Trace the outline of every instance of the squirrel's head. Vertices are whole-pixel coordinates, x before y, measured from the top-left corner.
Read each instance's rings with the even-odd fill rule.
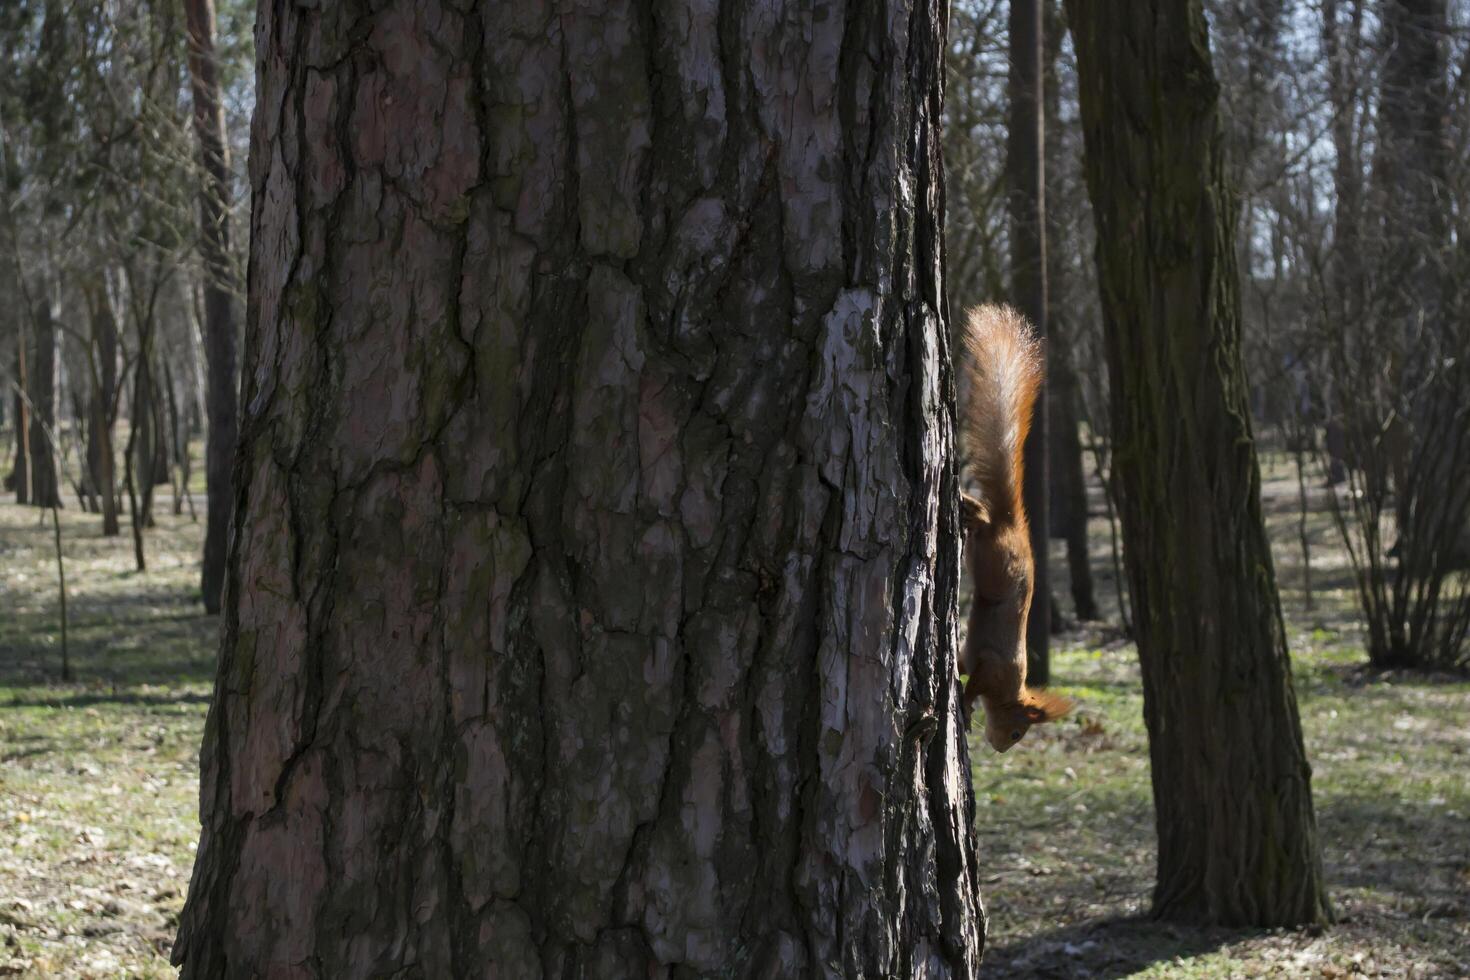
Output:
[[[1002,753],[1021,740],[1032,725],[1057,719],[1071,710],[1072,704],[1062,697],[1026,688],[1026,634],[1034,584],[1034,564],[1025,514],[1018,506],[1003,514],[992,512],[977,498],[961,494],[961,522],[964,535],[965,559],[974,589],[968,625],[967,647],[979,656],[968,668],[984,672],[985,681],[980,693],[986,708],[986,739],[994,749]]]
[[[997,752],[1005,752],[1023,738],[1032,725],[1056,720],[1069,712],[1073,706],[1070,701],[1045,691],[1028,691],[1022,702],[993,706],[986,704],[986,739]]]

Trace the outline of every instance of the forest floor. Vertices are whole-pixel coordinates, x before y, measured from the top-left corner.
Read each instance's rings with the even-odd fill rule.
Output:
[[[990,917],[986,977],[1470,977],[1470,682],[1460,678],[1367,674],[1347,569],[1318,490],[1310,502],[1306,531],[1313,550],[1314,608],[1305,609],[1294,474],[1279,460],[1267,470],[1264,497],[1276,553],[1329,887],[1338,923],[1326,931],[1203,930],[1154,923],[1146,918],[1153,878],[1152,805],[1136,655],[1120,632],[1106,521],[1094,522],[1096,586],[1113,626],[1073,630],[1059,637],[1053,672],[1056,687],[1079,699],[1079,710],[1062,724],[1034,729],[1020,748],[998,757],[977,738],[972,744],[984,897]],[[36,510],[0,503],[0,977],[172,977],[167,956],[188,881],[197,834],[197,752],[212,682],[217,621],[200,613],[197,579],[202,525],[170,514],[165,487],[156,529],[147,532],[148,572],[135,572],[131,538],[101,538],[100,518],[68,508],[61,516],[69,604],[71,683],[61,683],[53,531]],[[1065,580],[1055,590],[1069,609]]]

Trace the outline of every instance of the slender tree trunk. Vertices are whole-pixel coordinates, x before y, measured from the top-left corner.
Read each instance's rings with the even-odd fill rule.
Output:
[[[15,492],[17,505],[28,504],[31,496],[30,457],[30,412],[26,397],[17,392],[14,396],[14,411],[16,435],[15,454],[11,474],[8,482]],[[24,393],[28,387],[28,367],[24,337],[17,341],[16,376],[16,385]]]
[[[1298,485],[1299,506],[1298,523],[1298,535],[1302,558],[1304,609],[1310,613],[1314,607],[1311,548],[1308,525],[1309,501],[1306,478],[1305,444],[1307,436],[1303,433],[1298,433],[1293,453]]]
[[[838,11],[629,3],[570,13],[518,4],[480,4],[472,14],[405,1],[355,20],[286,0],[259,7],[259,105],[252,152],[253,215],[243,420],[218,679],[203,748],[202,837],[175,954],[185,976],[973,977],[983,939],[967,760],[955,675],[958,514],[942,252],[942,170],[937,150],[944,6],[856,5]]]
[[[62,681],[69,682],[73,679],[70,663],[69,650],[67,599],[61,530],[59,519],[59,508],[53,506],[51,510],[54,535],[55,554],[57,563],[61,666],[60,675]]]
[[[1159,848],[1154,914],[1165,918],[1235,925],[1273,926],[1320,922],[1328,918],[1310,787],[1261,503],[1239,343],[1239,290],[1233,241],[1234,203],[1224,184],[1218,97],[1199,1],[1116,4],[1067,0],[1077,56],[1088,182],[1097,224],[1099,274],[1112,395],[1114,463],[1120,481],[1123,534],[1142,667]]]
[[[204,293],[204,344],[208,370],[206,456],[207,506],[206,529],[201,575],[202,600],[208,613],[220,612],[230,511],[233,500],[232,469],[237,437],[237,369],[234,282],[229,253],[230,170],[224,118],[215,61],[215,0],[184,0],[189,43],[189,65],[192,84],[194,126],[199,141],[205,177],[200,189],[201,251],[205,270]]]
[[[29,374],[30,422],[30,504],[40,507],[60,507],[61,503],[58,457],[60,447],[54,444],[58,421],[60,353],[60,335],[55,325],[50,299],[42,298],[36,303],[33,321],[35,327],[34,362]]]
[[[1057,207],[1045,208],[1046,243],[1045,254],[1047,305],[1048,478],[1050,534],[1066,542],[1070,587],[1076,619],[1087,621],[1099,619],[1090,560],[1085,470],[1080,436],[1081,398],[1075,364],[1082,325],[1074,304],[1074,277],[1069,275],[1067,257],[1078,245],[1066,239],[1065,224],[1056,218]],[[1045,133],[1059,129],[1055,124],[1060,114],[1060,91],[1057,64],[1066,30],[1059,0],[1047,0],[1044,11],[1044,53]],[[1056,181],[1061,172],[1059,140],[1044,140],[1045,180]],[[1048,202],[1057,198],[1048,191]]]
[[[91,370],[93,381],[89,409],[90,413],[88,459],[100,497],[104,536],[117,536],[120,532],[113,441],[118,399],[117,359],[118,355],[118,337],[116,320],[103,283],[99,280],[88,289],[88,300],[91,334]]]
[[[1044,340],[1047,334],[1045,225],[1042,0],[1011,0],[1009,24],[1010,64],[1008,86],[1010,106],[1006,164],[1010,221],[1012,294],[1016,304]],[[1042,383],[1024,451],[1024,500],[1028,517],[1034,562],[1034,592],[1027,633],[1028,681],[1039,686],[1049,681],[1049,650],[1052,621],[1049,563],[1048,420],[1049,389]]]
[[[169,423],[167,376],[164,364],[166,355],[159,357],[150,375],[151,391],[152,430],[154,439],[152,470],[153,486],[171,485],[173,462],[172,430]]]
[[[187,424],[179,408],[176,384],[170,366],[170,358],[165,357],[162,362],[171,454],[171,483],[173,490],[172,513],[181,516],[186,499],[192,517],[194,513],[192,498],[189,493],[190,465]]]
[[[1448,36],[1446,0],[1382,0],[1382,14],[1385,56],[1378,115],[1379,139],[1375,145],[1373,177],[1383,228],[1384,262],[1395,297],[1389,312],[1404,318],[1436,317],[1441,311],[1443,254],[1449,241],[1451,206],[1447,194],[1448,141],[1444,130],[1450,113],[1446,44]]]
[[[1371,440],[1357,439],[1373,453],[1386,455],[1392,483],[1397,559],[1384,602],[1366,612],[1382,626],[1370,629],[1369,658],[1378,667],[1418,666],[1433,658],[1421,628],[1427,606],[1418,598],[1441,591],[1428,574],[1449,539],[1437,527],[1446,506],[1458,507],[1446,485],[1459,485],[1461,474],[1444,472],[1456,455],[1429,435],[1451,418],[1450,429],[1464,431],[1462,387],[1451,381],[1447,366],[1464,360],[1466,345],[1446,301],[1454,287],[1446,269],[1452,246],[1446,125],[1450,117],[1446,0],[1384,0],[1380,7],[1385,52],[1377,118],[1372,190],[1381,227],[1379,264],[1386,297],[1381,323],[1370,338],[1388,350],[1387,391],[1359,430],[1368,430]],[[1376,423],[1385,429],[1381,437],[1371,429]]]
[[[95,393],[89,378],[85,394],[73,388],[67,393],[71,396],[74,429],[73,435],[80,448],[80,477],[74,484],[82,513],[94,513],[99,511],[100,506],[91,454],[94,440],[91,433],[92,403]]]
[[[132,472],[135,493],[138,499],[134,519],[140,528],[154,527],[152,510],[156,473],[157,454],[156,443],[158,436],[154,402],[156,397],[146,342],[135,369],[134,401],[132,406],[130,444],[133,448]]]
[[[1061,350],[1053,343],[1048,357],[1051,423],[1052,492],[1056,501],[1061,534],[1066,544],[1071,594],[1076,618],[1087,621],[1099,619],[1091,567],[1088,534],[1088,513],[1083,453],[1079,430],[1080,418],[1077,375],[1071,363],[1070,352]],[[1059,317],[1053,317],[1050,337],[1056,338],[1064,334],[1058,323]]]
[[[143,515],[140,509],[135,465],[138,430],[135,424],[129,426],[129,435],[123,455],[125,464],[125,488],[128,500],[130,521],[135,557],[135,569],[139,572],[146,571],[146,557],[143,530]],[[138,382],[135,378],[135,389]]]
[[[189,375],[190,435],[206,433],[205,421],[208,417],[206,372],[201,334],[201,324],[203,320],[203,308],[198,289],[193,285],[186,285],[180,282],[180,301],[185,312],[190,371]]]
[[[1364,313],[1361,229],[1363,198],[1363,173],[1356,123],[1361,101],[1353,87],[1361,32],[1362,0],[1349,0],[1352,10],[1346,26],[1340,22],[1339,0],[1323,0],[1323,44],[1328,63],[1329,95],[1332,111],[1331,131],[1335,154],[1334,171],[1334,227],[1332,259],[1330,273],[1333,286],[1329,299],[1341,305],[1337,313],[1351,323]]]

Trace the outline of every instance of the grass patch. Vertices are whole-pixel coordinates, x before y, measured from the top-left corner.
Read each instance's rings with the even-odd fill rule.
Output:
[[[0,975],[79,977],[173,977],[167,960],[197,841],[197,751],[212,684],[216,620],[202,615],[197,586],[200,525],[169,513],[166,499],[147,539],[149,571],[136,573],[130,537],[102,538],[99,517],[68,508],[61,515],[69,594],[69,645],[75,684],[59,684],[60,654],[52,531],[35,509],[0,504],[0,846]]]
[[[1312,488],[1307,523],[1313,570],[1312,608],[1308,609],[1299,540],[1295,473],[1283,457],[1267,457],[1263,465],[1263,500],[1285,615],[1329,893],[1338,922],[1324,933],[1187,928],[1148,921],[1156,854],[1141,684],[1135,648],[1107,630],[1076,631],[1059,638],[1051,672],[1058,690],[1079,700],[1079,711],[1058,725],[1033,728],[1023,745],[1001,757],[971,736],[983,880],[991,930],[984,971],[988,977],[1470,977],[1470,683],[1463,678],[1368,673],[1350,572],[1320,486]],[[1099,597],[1113,623],[1119,621],[1100,495],[1094,486],[1091,536]],[[1066,559],[1059,545],[1050,558],[1053,571],[1065,577]],[[1065,578],[1054,591],[1069,607]]]

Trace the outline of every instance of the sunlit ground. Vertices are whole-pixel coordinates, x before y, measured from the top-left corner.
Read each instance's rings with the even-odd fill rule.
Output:
[[[991,919],[986,975],[1003,977],[1470,976],[1470,683],[1452,678],[1366,677],[1347,574],[1325,513],[1308,515],[1317,589],[1313,613],[1303,609],[1294,476],[1284,467],[1268,471],[1266,501],[1277,551],[1327,872],[1339,924],[1322,934],[1192,930],[1152,923],[1145,918],[1153,875],[1152,811],[1137,669],[1132,648],[1106,629],[1066,634],[1053,671],[1057,684],[1082,703],[1075,716],[1057,727],[1035,729],[1022,746],[1002,757],[972,744],[985,899]],[[0,503],[0,976],[172,977],[167,958],[197,839],[197,749],[212,679],[216,621],[201,615],[196,593],[201,525],[172,515],[169,488],[159,487],[158,527],[147,533],[148,572],[134,572],[131,538],[102,539],[99,517],[78,513],[73,499],[62,515],[75,683],[61,685],[53,532],[34,510]],[[1106,523],[1093,525],[1099,593],[1117,620]]]

